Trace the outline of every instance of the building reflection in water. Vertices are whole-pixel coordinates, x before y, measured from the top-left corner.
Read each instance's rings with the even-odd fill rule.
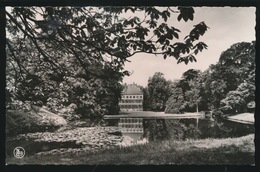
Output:
[[[136,144],[144,144],[148,142],[149,141],[145,138],[143,138],[144,133],[143,124],[143,119],[141,118],[120,118],[118,125],[122,133],[124,139],[123,140],[121,144],[123,146],[128,146]]]

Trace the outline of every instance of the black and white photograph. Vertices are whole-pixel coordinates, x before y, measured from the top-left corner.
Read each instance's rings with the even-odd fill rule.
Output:
[[[6,80],[5,93],[6,121],[5,160],[6,165],[224,165],[255,165],[255,109],[256,31],[256,7],[203,6],[45,6],[5,6],[6,23],[5,27],[6,39],[6,63],[5,68]]]

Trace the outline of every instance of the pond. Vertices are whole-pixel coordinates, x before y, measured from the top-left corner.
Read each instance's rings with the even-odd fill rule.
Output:
[[[224,119],[217,119],[204,118],[200,119],[185,119],[143,119],[143,133],[136,133],[136,136],[133,137],[134,133],[128,134],[130,133],[123,133],[123,137],[124,136],[132,137],[134,139],[141,138],[146,138],[150,141],[167,139],[171,138],[180,140],[189,139],[219,138],[239,137],[254,133],[254,126],[250,124],[244,124],[226,120]]]

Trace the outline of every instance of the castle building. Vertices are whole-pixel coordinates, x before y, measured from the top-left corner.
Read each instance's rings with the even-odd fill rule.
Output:
[[[137,84],[133,83],[134,84],[125,85],[125,87],[122,93],[122,97],[119,103],[120,110],[121,112],[134,111],[143,111],[143,93],[141,89]]]

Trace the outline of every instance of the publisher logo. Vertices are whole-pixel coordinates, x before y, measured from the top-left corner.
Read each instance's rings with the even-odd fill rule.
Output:
[[[19,158],[23,158],[25,156],[25,152],[24,148],[20,147],[16,147],[13,152],[14,156],[14,157]]]

